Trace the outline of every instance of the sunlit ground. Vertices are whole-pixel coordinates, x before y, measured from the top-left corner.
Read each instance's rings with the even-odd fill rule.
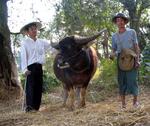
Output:
[[[119,99],[117,95],[115,95],[112,97],[107,98],[103,101],[102,101],[95,103],[91,101],[93,100],[87,99],[87,103],[86,107],[81,109],[75,108],[75,110],[73,111],[68,111],[68,109],[61,106],[62,102],[61,93],[60,89],[54,93],[44,95],[42,101],[43,99],[42,104],[39,112],[29,113],[24,113],[21,108],[22,106],[22,100],[19,100],[15,102],[9,103],[0,103],[0,126],[150,126],[150,93],[147,88],[141,87],[141,91],[140,100],[141,105],[140,107],[136,109],[132,107],[132,100],[130,96],[127,97],[127,109],[123,110],[120,108],[120,104]],[[90,92],[88,92],[87,96],[91,96]]]

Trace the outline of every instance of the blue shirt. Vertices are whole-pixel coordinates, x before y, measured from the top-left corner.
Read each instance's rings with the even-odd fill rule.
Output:
[[[123,48],[134,48],[134,44],[138,43],[137,36],[137,35],[134,29],[131,29],[127,28],[125,32],[121,33],[119,33],[117,32],[112,35],[112,48],[117,52],[115,53],[120,53]]]

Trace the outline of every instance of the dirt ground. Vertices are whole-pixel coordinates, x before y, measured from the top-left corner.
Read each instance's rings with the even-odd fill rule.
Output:
[[[39,112],[27,113],[23,112],[21,102],[22,104],[22,100],[14,101],[16,102],[7,103],[1,102],[0,105],[0,126],[150,126],[150,93],[149,89],[142,87],[142,89],[139,97],[140,101],[140,107],[136,109],[132,107],[132,100],[131,96],[127,96],[127,108],[124,110],[120,109],[120,102],[117,94],[111,97],[106,98],[104,101],[101,101],[96,103],[87,101],[86,103],[86,107],[81,109],[75,108],[75,110],[73,111],[69,111],[65,108],[61,106],[62,102],[61,94],[57,93],[53,93],[45,95],[42,99],[42,102],[41,107]]]

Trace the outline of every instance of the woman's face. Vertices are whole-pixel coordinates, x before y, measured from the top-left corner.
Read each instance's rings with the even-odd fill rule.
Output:
[[[124,28],[126,24],[125,20],[122,18],[116,18],[116,24],[118,27],[119,28]]]

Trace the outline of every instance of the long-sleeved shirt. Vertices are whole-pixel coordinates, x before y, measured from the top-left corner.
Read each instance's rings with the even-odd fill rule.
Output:
[[[21,68],[24,73],[27,69],[27,65],[28,66],[34,63],[39,63],[41,64],[45,63],[45,54],[47,50],[51,48],[50,42],[49,44],[48,41],[40,39],[35,40],[37,41],[32,40],[34,39],[28,38],[24,40],[23,40],[21,44]]]

